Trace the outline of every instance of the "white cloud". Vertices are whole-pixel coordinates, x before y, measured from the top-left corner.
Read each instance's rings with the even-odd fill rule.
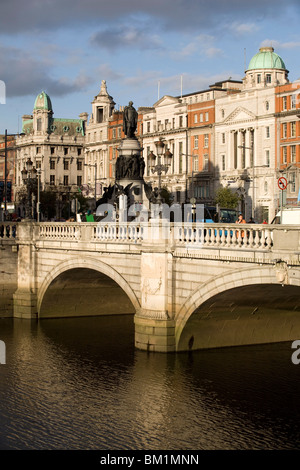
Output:
[[[238,35],[253,34],[259,30],[259,29],[256,23],[241,23],[235,22],[231,24],[230,29],[233,33]]]
[[[275,49],[285,49],[287,50],[296,48],[300,47],[300,41],[293,41],[285,42],[281,42],[277,40],[271,39],[266,39],[261,43],[261,47],[267,47],[271,46]]]

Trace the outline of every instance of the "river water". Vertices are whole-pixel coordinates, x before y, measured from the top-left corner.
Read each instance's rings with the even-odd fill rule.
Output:
[[[142,450],[300,449],[300,366],[291,362],[291,343],[229,348],[174,354],[148,353],[134,349],[134,333],[133,316],[119,315],[111,317],[41,320],[37,322],[8,319],[0,319],[0,339],[6,343],[6,364],[0,364],[0,449]]]

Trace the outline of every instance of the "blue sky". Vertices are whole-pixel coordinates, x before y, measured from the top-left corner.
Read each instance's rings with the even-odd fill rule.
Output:
[[[106,80],[109,94],[113,96],[117,107],[126,105],[132,99],[136,108],[140,106],[152,106],[158,98],[166,94],[177,96],[181,94],[181,76],[184,94],[205,89],[216,81],[229,78],[241,80],[252,56],[258,52],[260,46],[272,45],[277,53],[282,57],[288,70],[290,82],[300,78],[300,0],[246,0],[215,0],[211,2],[200,0],[109,0],[26,0],[1,0],[0,37],[0,79],[6,84],[6,104],[0,104],[0,134],[7,129],[9,133],[21,132],[22,115],[32,113],[35,98],[40,91],[46,91],[51,97],[55,118],[77,118],[81,112],[91,112],[91,102],[100,89],[102,79]]]

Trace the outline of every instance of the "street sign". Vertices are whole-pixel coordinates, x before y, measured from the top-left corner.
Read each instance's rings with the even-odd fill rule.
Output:
[[[284,190],[287,188],[287,179],[284,177],[280,177],[278,180],[278,185],[279,189]]]

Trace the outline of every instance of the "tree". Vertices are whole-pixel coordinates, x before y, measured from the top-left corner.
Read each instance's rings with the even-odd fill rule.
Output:
[[[219,187],[216,193],[215,202],[215,204],[217,204],[222,208],[229,208],[233,209],[237,208],[239,200],[239,196],[229,188],[227,187]]]

